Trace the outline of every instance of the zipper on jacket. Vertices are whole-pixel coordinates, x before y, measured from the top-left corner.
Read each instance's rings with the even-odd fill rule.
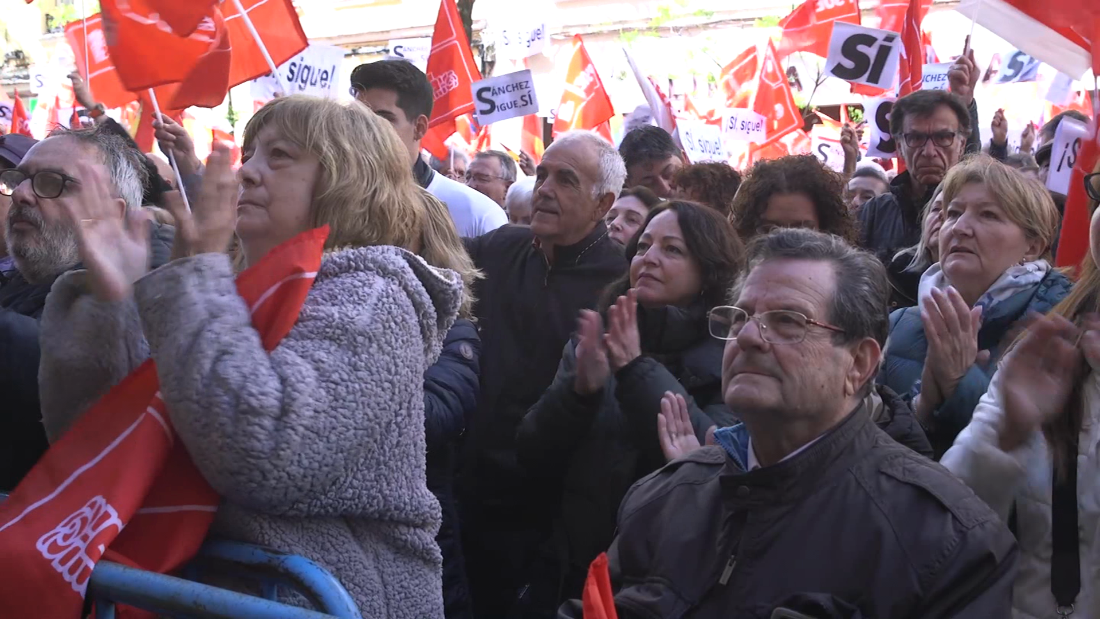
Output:
[[[730,554],[730,558],[727,562],[719,580],[719,585],[725,586],[728,582],[736,566],[737,560],[736,552]]]

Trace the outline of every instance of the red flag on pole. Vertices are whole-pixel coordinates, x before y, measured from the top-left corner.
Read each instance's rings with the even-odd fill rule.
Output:
[[[878,28],[895,32],[901,33],[910,5],[910,0],[881,0],[875,12],[879,20]],[[934,0],[920,0],[921,20],[927,14]]]
[[[921,0],[910,0],[910,6],[906,13],[901,33],[903,47],[900,58],[898,95],[902,97],[922,88],[923,78],[924,53],[921,29],[922,15]]]
[[[187,0],[182,2],[178,0],[150,0],[150,5],[164,22],[177,34],[184,37],[191,35],[205,18],[211,17],[215,7],[219,4],[218,0]]]
[[[432,45],[426,73],[433,90],[434,104],[429,124],[429,131],[422,143],[437,158],[445,158],[447,154],[445,142],[456,130],[455,119],[464,114],[472,114],[474,110],[471,88],[473,83],[480,80],[481,76],[476,64],[454,0],[441,0],[432,38]]]
[[[95,14],[85,19],[72,22],[65,29],[66,37],[74,53],[77,67],[86,82],[98,101],[108,108],[119,108],[135,100],[137,96],[125,88],[121,82],[109,54],[101,14]],[[90,71],[90,75],[84,75],[86,66]],[[85,58],[86,47],[90,57]]]
[[[757,76],[756,88],[750,108],[766,118],[766,142],[757,146],[762,147],[775,141],[792,132],[802,128],[804,123],[794,99],[785,72],[777,59],[774,45],[769,41],[765,49],[765,54],[760,64]]]
[[[610,139],[610,128],[606,127],[601,129],[601,125],[614,116],[612,104],[599,75],[586,50],[581,35],[575,35],[572,58],[566,74],[565,85],[553,127],[554,136],[566,131],[576,129],[598,130],[601,134]]]
[[[70,118],[69,125],[70,129],[74,129],[74,130],[82,128],[81,120],[76,107],[74,107]]]
[[[820,2],[820,0],[807,0],[779,22],[784,31],[777,50],[778,58],[783,58],[795,52],[809,52],[824,58],[828,56],[828,49],[834,23],[838,21],[857,24],[861,23],[859,10],[856,0],[848,0]]]
[[[1095,73],[1100,73],[1100,4],[1093,0],[964,0],[956,9],[1018,48],[1071,77],[1080,78],[1091,66]]]
[[[732,61],[722,69],[719,82],[726,97],[727,107],[734,108],[746,108],[753,94],[752,83],[757,73],[758,65],[758,58],[757,47],[754,45],[744,50]]]
[[[16,133],[31,137],[31,133],[29,125],[29,117],[21,98],[16,94],[13,105],[13,113],[11,122],[10,133]]]
[[[543,118],[536,115],[526,115],[523,120],[521,143],[520,147],[522,151],[527,153],[534,161],[536,165],[540,162],[543,153],[545,149],[543,138]]]

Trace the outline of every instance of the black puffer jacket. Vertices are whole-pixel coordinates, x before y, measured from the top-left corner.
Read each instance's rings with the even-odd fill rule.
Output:
[[[453,487],[457,445],[469,419],[476,410],[479,392],[479,363],[481,344],[476,328],[470,320],[458,319],[448,332],[439,359],[425,373],[425,423],[427,450],[426,474],[428,487],[440,502],[442,513],[442,523],[436,539],[443,555],[443,586],[446,619],[473,619],[472,609],[462,550],[459,522]]]
[[[722,400],[721,377],[723,343],[708,334],[705,308],[700,305],[687,310],[674,307],[638,308],[642,356],[614,373],[600,393],[584,397],[573,391],[576,374],[575,340],[567,344],[555,380],[537,404],[527,414],[517,433],[518,460],[533,477],[562,485],[561,503],[555,514],[552,539],[543,548],[535,575],[521,604],[523,617],[550,616],[564,600],[580,596],[590,562],[610,545],[615,531],[615,521],[620,502],[634,482],[666,464],[657,436],[657,419],[663,394],[669,391],[685,395],[695,431],[702,443],[708,427],[730,425],[735,421]]]
[[[48,444],[41,420],[38,385],[39,349],[39,323],[47,297],[54,280],[32,284],[17,272],[9,279],[0,281],[0,491],[11,491],[47,449]],[[155,268],[167,262],[170,257],[175,228],[155,223],[151,233],[152,264]]]

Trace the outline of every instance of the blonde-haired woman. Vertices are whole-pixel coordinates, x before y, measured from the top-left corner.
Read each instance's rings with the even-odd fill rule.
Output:
[[[47,303],[46,329],[53,341],[44,343],[42,393],[55,395],[43,403],[44,421],[55,439],[84,408],[150,353],[157,364],[161,392],[175,428],[205,479],[224,498],[212,533],[309,557],[330,570],[352,594],[366,617],[443,617],[440,553],[434,539],[441,513],[425,479],[424,372],[433,364],[461,303],[462,281],[455,272],[433,268],[413,253],[422,241],[428,197],[416,186],[393,127],[363,106],[296,96],[276,100],[260,110],[246,126],[239,184],[221,147],[210,158],[192,216],[175,201],[173,211],[179,223],[174,261],[147,274],[142,226],[113,212],[107,199],[89,187],[69,212],[79,227],[84,271],[59,281]],[[253,264],[278,245],[315,226],[330,225],[326,255],[294,328],[270,354],[265,351],[234,285],[234,272],[225,251],[235,230],[247,264]],[[70,376],[91,372],[101,382],[79,394],[70,389]]]
[[[899,251],[887,266],[887,271],[891,288],[890,310],[917,305],[919,284],[922,274],[939,260],[939,232],[942,226],[943,183],[934,190],[931,200],[924,208],[922,215],[922,232],[920,240],[915,246]]]
[[[1091,253],[1083,260],[1081,275],[1072,292],[1045,318],[1035,323],[1002,362],[971,420],[941,462],[966,483],[1013,527],[1021,549],[1013,595],[1014,619],[1044,619],[1062,615],[1058,609],[1072,610],[1072,617],[1100,617],[1100,315],[1100,209],[1100,164],[1089,181],[1092,215],[1090,234]]]
[[[879,382],[900,394],[913,396],[916,415],[927,434],[937,458],[949,448],[959,432],[968,424],[975,406],[986,391],[995,366],[1018,323],[1032,312],[1045,313],[1069,293],[1070,280],[1050,266],[1050,251],[1058,229],[1059,215],[1049,194],[1041,184],[986,156],[978,156],[953,167],[943,182],[942,226],[939,232],[939,261],[924,272],[919,285],[919,307],[901,309],[890,314],[891,329]]]

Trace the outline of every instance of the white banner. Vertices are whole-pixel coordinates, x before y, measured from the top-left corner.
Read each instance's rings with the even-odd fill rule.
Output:
[[[870,157],[885,158],[899,157],[896,141],[890,132],[890,115],[895,98],[880,98],[867,101],[864,105],[868,132],[870,136],[866,155]]]
[[[1053,142],[1047,186],[1051,191],[1067,195],[1069,191],[1071,177],[1083,140],[1088,139],[1088,129],[1086,125],[1072,118],[1064,117],[1059,125]]]
[[[543,53],[548,41],[547,29],[545,22],[535,24],[527,22],[523,23],[509,24],[500,29],[495,48],[497,54],[506,59],[518,60]]]
[[[471,87],[477,119],[481,126],[508,119],[537,113],[539,109],[531,70],[524,70],[504,75],[493,77],[473,83]]]
[[[1064,73],[1059,72],[1053,77],[1044,97],[1046,101],[1059,106],[1064,106],[1070,98],[1071,93],[1073,89],[1074,80],[1069,76]]]
[[[432,44],[430,36],[421,38],[405,39],[394,40],[389,42],[390,52],[391,56],[407,60],[422,70],[426,70],[428,58],[430,54]]]
[[[949,90],[949,85],[948,74],[953,63],[940,63],[936,64],[925,64],[922,71],[923,77],[922,90]]]
[[[722,131],[721,127],[696,121],[689,121],[681,119],[678,123],[678,128],[684,150],[692,164],[710,161],[727,161],[728,157],[722,142]]]
[[[1042,63],[1037,59],[1019,50],[1014,50],[1004,59],[995,80],[997,84],[1032,82],[1038,80],[1039,69]]]
[[[826,73],[846,81],[887,89],[892,88],[898,71],[898,62],[902,45],[899,33],[871,28],[843,22],[834,22],[829,48],[829,53],[825,67]]]
[[[336,99],[339,95],[339,75],[345,52],[344,48],[317,44],[310,44],[306,49],[277,68],[290,92],[283,95],[304,94],[324,98]],[[280,93],[281,87],[278,80],[269,74],[253,80],[251,88],[253,99],[258,102],[268,102]]]
[[[766,118],[752,110],[736,108],[725,109],[722,125],[722,134],[725,140],[753,142],[758,144],[766,141]]]

